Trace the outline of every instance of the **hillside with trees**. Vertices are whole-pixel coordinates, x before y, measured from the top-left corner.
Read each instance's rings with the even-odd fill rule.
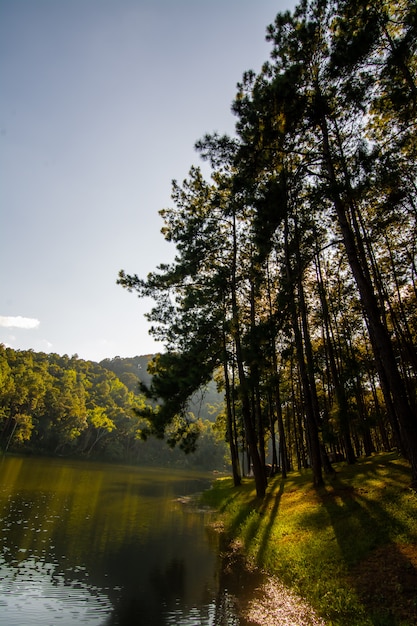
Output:
[[[54,455],[148,465],[203,468],[223,470],[225,462],[225,447],[210,421],[201,417],[197,412],[192,417],[201,436],[199,448],[194,455],[185,456],[181,450],[167,446],[165,441],[147,437],[148,426],[146,418],[141,417],[140,413],[146,413],[148,403],[139,388],[140,380],[136,372],[139,364],[145,373],[149,357],[106,360],[101,364],[65,355],[38,353],[31,350],[19,352],[0,344],[0,450],[36,454]]]
[[[226,433],[236,486],[242,475],[240,451],[248,452],[259,497],[266,489],[265,453],[268,440],[280,442],[273,450],[273,470],[311,466],[315,486],[323,484],[323,472],[332,472],[331,458],[341,457],[352,465],[358,456],[396,448],[410,462],[413,486],[417,487],[417,358],[416,347],[417,325],[417,131],[417,4],[408,0],[359,2],[355,0],[302,0],[293,12],[280,13],[266,31],[272,54],[258,74],[248,70],[243,77],[232,106],[236,119],[236,136],[207,135],[195,144],[200,154],[213,168],[209,181],[195,165],[184,182],[173,181],[171,207],[161,210],[164,237],[175,244],[177,253],[172,264],[162,264],[145,278],[121,270],[118,284],[156,302],[148,315],[154,336],[165,343],[166,351],[151,362],[152,379],[147,395],[161,400],[160,408],[148,417],[156,435],[175,428],[174,439],[185,448],[193,448],[197,433],[187,411],[188,398],[219,371],[226,402]]]
[[[152,377],[148,370],[148,365],[156,355],[143,355],[129,358],[117,356],[111,359],[105,359],[100,362],[101,366],[115,373],[120,380],[124,383],[129,390],[136,394],[140,392],[142,385],[149,387],[152,381]],[[205,386],[198,390],[189,398],[187,410],[199,419],[214,421],[222,407],[224,398],[222,394],[218,391],[215,381],[211,378]]]

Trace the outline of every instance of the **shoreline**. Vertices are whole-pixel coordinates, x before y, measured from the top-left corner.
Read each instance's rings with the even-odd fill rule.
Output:
[[[322,619],[308,602],[283,583],[275,576],[252,565],[244,555],[243,545],[238,541],[233,540],[228,542],[223,525],[216,521],[212,527],[213,531],[221,534],[220,543],[228,543],[220,553],[221,563],[221,584],[231,591],[241,626],[303,626],[326,626],[326,622]]]
[[[327,479],[323,488],[317,489],[313,486],[309,472],[292,472],[284,481],[277,477],[270,481],[266,497],[261,500],[257,498],[253,481],[245,480],[240,487],[234,487],[231,478],[220,478],[203,497],[203,502],[218,512],[210,526],[222,535],[222,554],[224,575],[231,571],[246,586],[245,591],[237,590],[242,626],[303,626],[331,624],[339,626],[369,626],[374,623],[410,626],[417,623],[417,493],[409,487],[410,470],[404,459],[393,452],[361,458],[355,466],[340,464],[335,475]],[[225,588],[232,586],[232,574],[226,581]]]

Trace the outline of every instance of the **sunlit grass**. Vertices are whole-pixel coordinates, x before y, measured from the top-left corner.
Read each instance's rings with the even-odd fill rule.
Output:
[[[417,547],[417,495],[409,489],[410,473],[407,464],[393,454],[376,456],[360,461],[354,466],[340,465],[335,476],[327,479],[324,488],[314,489],[310,472],[294,472],[284,481],[279,477],[271,479],[266,497],[262,502],[257,500],[253,481],[247,479],[240,488],[234,488],[230,479],[220,479],[205,495],[206,502],[218,510],[228,534],[242,543],[248,560],[272,573],[307,599],[328,622],[336,626],[404,625],[417,623],[417,590],[415,599],[416,621],[405,621],[381,605],[377,616],[375,607],[365,601],[361,582],[358,572],[362,563],[379,548],[407,545]]]

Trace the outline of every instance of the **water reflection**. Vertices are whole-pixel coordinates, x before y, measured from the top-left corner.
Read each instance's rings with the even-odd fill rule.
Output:
[[[103,465],[40,459],[3,458],[0,467],[0,507],[2,555],[0,561],[0,623],[9,625],[45,626],[49,624],[101,626],[164,626],[172,624],[184,626],[233,626],[239,624],[227,591],[219,589],[219,567],[217,538],[206,529],[211,513],[194,512],[179,502],[177,498],[201,490],[209,484],[209,477]]]

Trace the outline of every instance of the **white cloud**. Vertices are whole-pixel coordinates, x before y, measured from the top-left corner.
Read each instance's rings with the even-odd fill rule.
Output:
[[[13,328],[32,329],[36,328],[40,325],[40,321],[34,318],[30,318],[19,316],[0,316],[0,327]]]

